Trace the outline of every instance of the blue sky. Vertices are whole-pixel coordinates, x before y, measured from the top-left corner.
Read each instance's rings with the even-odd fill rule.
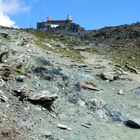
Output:
[[[123,24],[130,24],[135,22],[140,21],[140,0],[14,0],[15,2],[19,2],[20,4],[19,8],[20,7],[22,9],[23,7],[27,10],[21,10],[20,9],[13,13],[7,13],[8,17],[19,27],[36,27],[36,22],[41,21],[46,21],[47,16],[51,16],[55,19],[65,19],[68,14],[72,16],[74,21],[74,22],[79,24],[87,29],[96,29],[101,28],[105,26],[113,26]],[[5,0],[3,0],[4,3]],[[9,1],[11,0],[6,0]]]

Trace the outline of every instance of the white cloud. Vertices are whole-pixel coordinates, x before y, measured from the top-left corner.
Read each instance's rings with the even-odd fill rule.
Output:
[[[11,14],[15,14],[19,12],[26,12],[30,10],[30,6],[25,5],[25,3],[24,3],[20,0],[0,0],[0,25],[10,27],[16,27],[15,21],[14,21],[8,16]]]

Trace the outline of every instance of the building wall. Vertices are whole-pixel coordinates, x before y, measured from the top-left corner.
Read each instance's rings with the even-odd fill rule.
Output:
[[[49,20],[46,22],[41,22],[37,23],[37,29],[47,31],[66,31],[77,32],[81,31],[82,28],[77,24],[73,23],[72,24],[72,20]]]

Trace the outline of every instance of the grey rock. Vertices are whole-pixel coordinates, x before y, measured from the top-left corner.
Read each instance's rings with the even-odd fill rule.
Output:
[[[125,94],[121,88],[118,93],[120,95],[125,95]]]
[[[71,128],[66,125],[61,124],[57,124],[57,126],[58,128],[71,131]]]
[[[47,85],[46,87],[47,91],[51,94],[55,94],[58,95],[56,94],[60,91],[59,90],[56,86],[52,85]],[[46,91],[46,90],[45,89],[45,91]]]
[[[7,33],[1,32],[0,35],[1,36],[4,38],[6,38],[10,35]]]
[[[58,95],[54,94],[51,94],[49,91],[45,90],[47,91],[36,92],[30,93],[28,98],[26,99],[29,101],[34,104],[38,104],[44,107],[48,106],[46,105],[51,106],[52,105],[54,101],[58,98]]]
[[[136,88],[132,90],[131,91],[136,94],[139,95],[140,95],[140,87]]]
[[[48,80],[48,77],[50,79],[51,78],[52,79],[57,77],[58,76],[62,77],[60,76],[64,75],[60,72],[62,70],[60,68],[50,67],[44,68],[46,67],[35,67],[37,68],[33,69],[33,72],[39,74],[40,74],[40,75],[43,79]]]
[[[51,138],[52,138],[53,134],[49,131],[47,131],[43,133],[42,136],[43,137],[48,138],[46,139]]]
[[[45,65],[50,66],[51,65],[49,60],[46,60],[46,59],[42,57],[38,57],[37,60],[36,60],[38,65]]]
[[[26,77],[25,75],[16,75],[16,80],[20,82],[23,82]]]
[[[54,43],[53,46],[64,48],[66,48],[66,46],[62,43],[57,41],[57,42]]]
[[[111,120],[116,121],[124,122],[126,118],[124,116],[119,110],[112,107],[108,105],[105,105],[104,108],[105,113]]]
[[[2,87],[6,84],[4,80],[2,79],[0,79],[0,87]]]
[[[139,129],[140,129],[140,119],[132,118],[133,117],[126,119],[124,122],[125,125],[132,128]]]
[[[75,93],[70,93],[67,95],[68,101],[74,104],[77,104],[81,98],[81,93],[79,92],[73,92]]]
[[[51,44],[44,42],[46,43],[42,43],[45,45],[50,48],[54,48],[53,47]]]
[[[88,66],[86,64],[82,64],[77,67],[81,68],[87,68]]]
[[[87,82],[83,82],[81,83],[81,87],[83,87],[85,89],[87,89],[99,91],[99,90],[96,85],[95,83],[86,81]]]
[[[6,102],[8,99],[4,94],[2,90],[0,90],[0,99],[2,102]]]
[[[124,66],[129,70],[134,73],[139,74],[139,70],[135,68],[130,66],[127,64]]]
[[[78,81],[75,85],[75,90],[79,92],[81,92],[81,86],[79,82]]]
[[[106,104],[103,100],[95,98],[90,98],[92,99],[89,99],[86,103],[87,106],[90,110],[95,111],[99,109],[102,109],[105,105]]]
[[[114,73],[108,72],[103,72],[103,73],[99,75],[103,80],[107,80],[111,81],[119,79],[119,76],[112,74]]]

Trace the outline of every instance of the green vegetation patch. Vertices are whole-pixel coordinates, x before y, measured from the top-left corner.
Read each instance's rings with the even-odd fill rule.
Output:
[[[95,54],[97,54],[101,55],[101,51],[100,53],[96,48],[86,48],[85,51],[88,52]]]
[[[68,57],[74,60],[78,61],[82,61],[83,57],[84,58],[80,53],[80,52],[72,48],[68,48],[54,47],[49,47],[41,42],[40,40],[36,40],[35,43],[37,46],[46,50],[51,51],[53,52],[62,54],[64,57]]]
[[[16,71],[18,74],[25,75],[28,73],[25,69],[17,69]]]

